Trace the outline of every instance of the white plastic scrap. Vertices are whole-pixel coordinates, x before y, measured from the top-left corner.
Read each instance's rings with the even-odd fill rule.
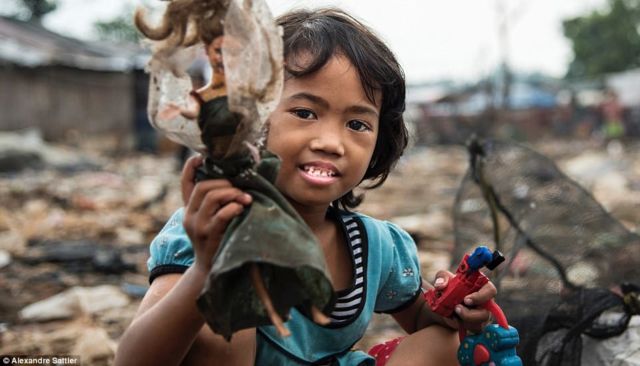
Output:
[[[281,27],[276,26],[270,11],[264,0],[231,0],[224,23],[224,40],[222,48],[229,105],[229,109],[244,116],[242,125],[230,148],[231,153],[241,149],[244,141],[255,143],[258,138],[269,115],[278,103],[283,85],[283,52]],[[179,116],[169,120],[158,119],[158,114],[169,102],[185,108],[192,85],[186,71],[201,45],[179,50],[171,54],[156,54],[149,63],[148,70],[151,74],[150,92],[148,110],[151,124],[172,140],[202,153],[205,148],[200,139],[200,130],[196,121]]]

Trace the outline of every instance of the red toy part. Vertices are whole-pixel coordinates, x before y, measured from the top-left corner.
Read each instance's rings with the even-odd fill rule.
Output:
[[[473,360],[475,365],[482,365],[487,363],[491,360],[489,351],[484,345],[480,344],[475,346],[475,348],[473,352]]]
[[[481,272],[476,270],[470,272],[468,262],[469,254],[464,256],[457,269],[455,276],[449,280],[446,288],[442,289],[430,289],[424,295],[431,310],[440,315],[446,317],[451,317],[454,312],[456,304],[462,304],[465,296],[477,291],[490,280]]]
[[[375,358],[375,366],[384,366],[390,357],[393,352],[399,344],[405,337],[400,337],[381,344],[376,345],[369,350],[368,352],[371,356]]]

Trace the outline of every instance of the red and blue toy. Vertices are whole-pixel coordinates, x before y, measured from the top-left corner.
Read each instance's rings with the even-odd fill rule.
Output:
[[[494,301],[490,300],[482,306],[492,313],[498,324],[491,324],[485,327],[480,334],[468,335],[464,328],[459,329],[460,345],[458,352],[458,359],[461,366],[522,366],[522,362],[515,352],[515,348],[519,342],[519,338],[517,330],[509,325],[503,311]],[[478,290],[490,280],[480,270],[483,266],[492,270],[505,260],[499,251],[492,252],[486,247],[482,246],[475,249],[471,255],[466,254],[460,263],[454,276],[444,289],[431,289],[425,293],[425,298],[431,309],[438,314],[450,318],[454,313],[455,306],[463,303],[464,297]]]

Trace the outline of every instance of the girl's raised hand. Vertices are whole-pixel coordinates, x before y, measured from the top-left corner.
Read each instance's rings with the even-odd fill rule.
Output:
[[[442,318],[448,325],[454,328],[461,326],[470,331],[476,333],[481,332],[484,326],[490,321],[491,313],[480,306],[497,296],[497,289],[490,281],[479,290],[464,297],[464,305],[457,305],[454,310],[459,319],[447,318]],[[438,289],[442,289],[446,288],[450,279],[454,277],[454,273],[444,270],[436,272],[436,279],[433,285]]]
[[[183,225],[192,243],[195,255],[194,267],[198,270],[209,272],[213,258],[218,249],[221,240],[229,222],[243,211],[244,207],[250,204],[252,200],[251,196],[232,186],[228,180],[220,179],[206,180],[195,183],[195,169],[202,164],[202,157],[192,157],[185,164],[181,179],[181,188],[183,200],[185,204],[185,211]]]

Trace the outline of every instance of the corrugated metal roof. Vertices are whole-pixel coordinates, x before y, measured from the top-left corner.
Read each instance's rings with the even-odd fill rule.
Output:
[[[109,47],[94,43],[85,42],[52,32],[35,23],[22,21],[0,16],[0,63],[9,63],[27,67],[35,67],[49,65],[60,65],[84,69],[103,71],[121,71],[142,68],[147,58],[141,48],[133,47]]]

